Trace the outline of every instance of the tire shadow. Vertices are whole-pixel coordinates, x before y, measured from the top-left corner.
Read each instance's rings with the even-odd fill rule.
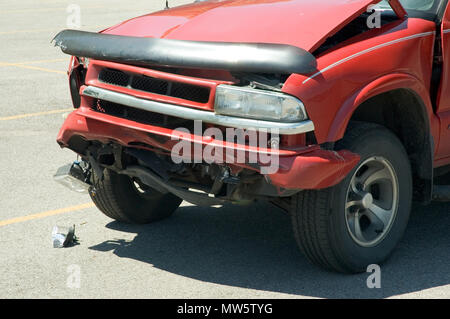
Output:
[[[354,275],[345,275],[327,272],[310,264],[298,250],[291,230],[290,219],[287,214],[265,203],[257,203],[247,207],[229,206],[218,208],[180,207],[172,218],[151,225],[137,226],[111,222],[106,226],[111,229],[137,234],[132,241],[107,241],[89,248],[98,251],[113,251],[118,257],[129,258],[151,264],[155,267],[175,274],[211,283],[266,291],[325,298],[379,298],[414,292],[450,284],[450,230],[450,204],[436,203],[426,207],[414,206],[409,226],[401,243],[389,260],[381,266],[381,289],[368,289],[366,283],[369,273]]]

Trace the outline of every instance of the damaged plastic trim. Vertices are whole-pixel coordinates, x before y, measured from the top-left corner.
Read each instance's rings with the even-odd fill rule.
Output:
[[[193,68],[227,70],[237,72],[269,73],[288,74],[296,73],[301,74],[309,74],[317,70],[317,62],[314,56],[306,50],[289,45],[277,44],[213,42],[203,42],[161,39],[111,35],[73,30],[63,30],[52,40],[64,53],[76,56],[115,62],[144,66],[159,66]]]

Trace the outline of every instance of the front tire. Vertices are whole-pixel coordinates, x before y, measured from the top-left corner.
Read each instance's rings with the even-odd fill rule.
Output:
[[[119,174],[109,169],[105,169],[102,181],[93,172],[93,186],[89,192],[92,200],[99,209],[102,212],[107,216],[120,222],[136,224],[146,224],[158,221],[166,218],[172,215],[182,202],[180,198],[172,194],[163,194],[125,175]]]
[[[343,140],[336,144],[336,148],[349,150],[360,155],[362,159],[353,170],[341,183],[328,189],[303,191],[293,197],[291,210],[294,233],[300,249],[311,262],[329,270],[347,273],[365,272],[369,264],[379,264],[386,260],[393,251],[401,239],[408,223],[412,199],[412,180],[410,163],[406,151],[397,137],[383,126],[367,123],[351,123],[348,131]]]

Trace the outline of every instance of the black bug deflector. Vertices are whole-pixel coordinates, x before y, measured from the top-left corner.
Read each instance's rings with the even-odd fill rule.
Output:
[[[213,42],[201,42],[122,36],[71,30],[63,30],[53,39],[55,46],[59,46],[64,53],[76,56],[115,62],[144,66],[160,66],[213,69],[241,72],[289,74],[295,73],[302,74],[309,74],[317,70],[317,62],[314,56],[306,50],[289,45],[275,44],[245,43]]]

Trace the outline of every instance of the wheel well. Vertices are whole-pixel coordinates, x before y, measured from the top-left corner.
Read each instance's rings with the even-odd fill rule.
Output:
[[[402,142],[407,152],[410,159],[413,172],[414,184],[414,200],[422,202],[429,202],[431,198],[433,178],[433,141],[430,132],[430,126],[428,116],[424,105],[421,99],[413,92],[407,89],[397,89],[376,96],[362,103],[356,110],[352,116],[351,121],[361,121],[375,123],[382,125],[391,130]]]

